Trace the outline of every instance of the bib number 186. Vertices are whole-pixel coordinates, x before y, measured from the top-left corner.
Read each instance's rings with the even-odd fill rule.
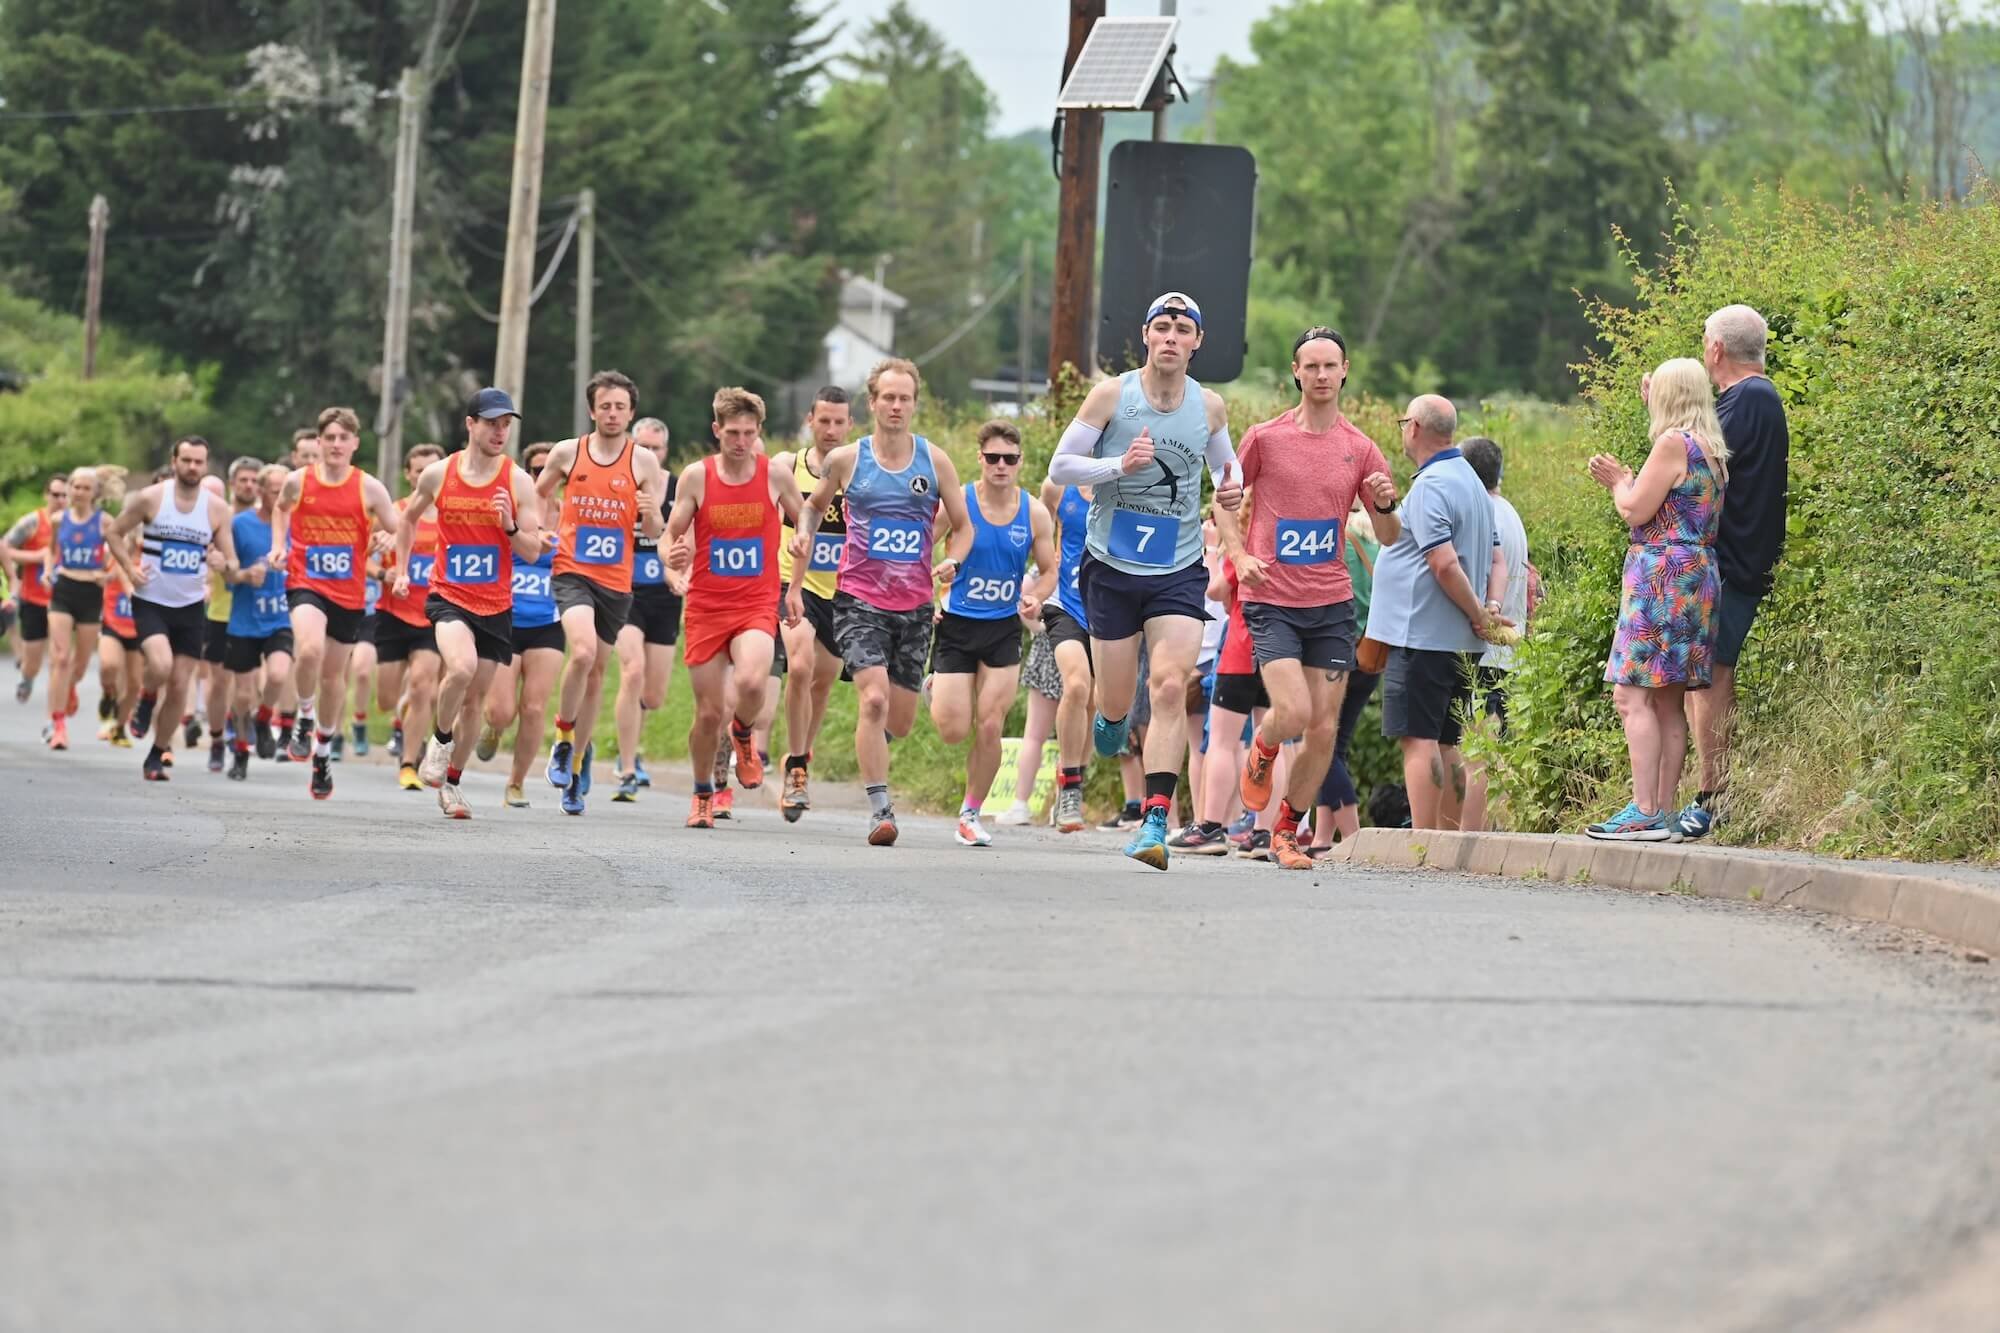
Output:
[[[346,546],[311,546],[307,548],[305,565],[307,578],[329,580],[350,578],[353,573],[353,548]]]

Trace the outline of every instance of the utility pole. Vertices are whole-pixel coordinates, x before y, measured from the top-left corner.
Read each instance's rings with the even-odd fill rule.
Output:
[[[545,131],[557,0],[528,0],[513,161],[513,171],[494,384],[520,403],[525,383],[525,366],[539,214]]]
[[[591,375],[593,358],[595,191],[587,187],[580,191],[578,198],[578,215],[576,289],[576,320],[574,354],[575,391],[573,405],[573,434],[580,438],[591,425],[585,398],[585,388]]]
[[[109,218],[108,200],[101,193],[94,196],[88,211],[89,238],[88,245],[85,332],[82,378],[87,381],[94,377],[97,345],[99,336],[106,235]]]
[[[1092,306],[1102,131],[1101,111],[1073,109],[1064,112],[1060,205],[1049,360],[1049,377],[1053,392],[1065,365],[1072,365],[1087,379],[1095,370]],[[1063,75],[1065,81],[1095,21],[1105,15],[1105,0],[1070,0],[1070,21]]]
[[[1017,321],[1017,402],[1023,414],[1030,399],[1030,333],[1033,285],[1033,242],[1029,237],[1022,240]]]
[[[1168,108],[1171,104],[1171,95],[1169,91],[1166,100],[1153,110],[1152,142],[1166,142],[1168,135],[1167,122]],[[1164,17],[1173,17],[1177,15],[1177,0],[1160,0],[1159,9],[1160,15]]]
[[[379,442],[378,473],[393,489],[402,471],[403,406],[407,391],[407,351],[413,257],[414,200],[424,97],[428,94],[421,74],[414,68],[405,68],[399,86],[399,127],[394,168],[389,268],[379,406],[375,427]]]

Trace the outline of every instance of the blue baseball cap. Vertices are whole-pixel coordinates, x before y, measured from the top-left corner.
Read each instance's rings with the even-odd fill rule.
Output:
[[[1149,324],[1162,314],[1184,315],[1195,323],[1198,329],[1204,328],[1200,307],[1192,298],[1181,292],[1169,292],[1156,297],[1150,304],[1145,323]]]
[[[467,408],[467,416],[482,419],[492,419],[504,416],[520,417],[511,396],[497,387],[485,387],[474,394]]]

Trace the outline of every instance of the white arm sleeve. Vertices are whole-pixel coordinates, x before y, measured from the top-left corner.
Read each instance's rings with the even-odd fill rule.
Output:
[[[1226,425],[1209,435],[1205,452],[1212,479],[1217,486],[1221,485],[1223,467],[1237,461],[1235,450]]]
[[[1122,476],[1122,457],[1099,459],[1093,453],[1104,431],[1074,419],[1062,436],[1055,454],[1052,458],[1048,476],[1051,482],[1061,486],[1094,486],[1114,481]]]

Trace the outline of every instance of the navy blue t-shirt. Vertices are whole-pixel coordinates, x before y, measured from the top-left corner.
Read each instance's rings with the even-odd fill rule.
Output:
[[[1720,394],[1715,405],[1729,453],[1727,486],[1716,545],[1721,578],[1725,584],[1758,597],[1768,593],[1785,538],[1789,440],[1787,420],[1780,397],[1770,379],[1753,375]]]

